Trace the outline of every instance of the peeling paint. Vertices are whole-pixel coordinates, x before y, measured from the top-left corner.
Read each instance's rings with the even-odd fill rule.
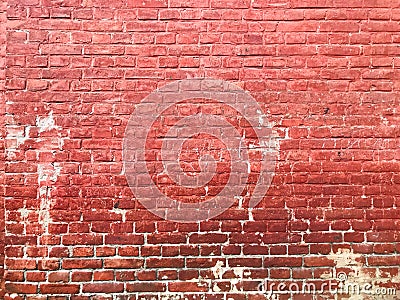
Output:
[[[339,249],[337,253],[335,253],[331,252],[327,257],[335,262],[335,266],[339,268],[340,267],[345,267],[354,266],[361,267],[363,264],[359,261],[362,256],[361,254],[355,254],[351,251],[348,249]]]
[[[29,216],[30,211],[28,209],[24,208],[20,208],[19,210],[18,208],[18,212],[21,214],[21,218],[25,219],[26,218]]]
[[[349,272],[347,272],[347,277],[345,281],[341,283],[342,287],[345,283],[352,285],[354,284],[360,287],[364,286],[367,284],[371,285],[371,290],[379,288],[381,284],[388,283],[400,283],[400,276],[398,275],[395,277],[381,277],[381,272],[378,267],[376,269],[377,273],[375,277],[371,277],[369,273],[365,271],[366,267],[362,261],[363,255],[354,253],[348,249],[339,249],[337,253],[331,252],[327,257],[335,262],[335,266],[334,271],[333,278],[337,278],[338,276],[337,268],[346,268],[352,270]],[[398,299],[396,295],[384,295],[380,296],[376,295],[370,295],[373,297],[369,299],[368,295],[362,293],[358,294],[355,293],[348,296],[347,300],[381,299]],[[343,299],[343,295],[335,295],[335,299]]]
[[[126,210],[117,208],[113,208],[111,211],[118,214],[122,216],[122,222],[126,222]]]
[[[46,233],[48,228],[48,224],[52,221],[50,215],[50,211],[52,202],[51,195],[52,188],[52,184],[56,182],[58,177],[61,172],[61,166],[57,163],[47,163],[45,164],[39,164],[37,169],[38,175],[39,194],[38,196],[41,201],[39,211],[39,224],[42,224]]]
[[[238,284],[244,279],[244,274],[247,273],[248,275],[252,274],[248,271],[244,271],[248,268],[242,267],[223,267],[224,264],[223,261],[217,261],[216,265],[210,269],[212,272],[214,276],[214,280],[220,280],[224,279],[223,277],[226,272],[231,271],[235,274],[236,278],[230,278],[229,280],[231,284],[231,287],[229,292],[241,292],[240,288],[238,288]],[[216,282],[211,281],[213,280],[209,280],[211,284],[212,288],[212,291],[216,292],[220,292],[221,291]]]
[[[221,290],[218,286],[217,282],[216,281],[213,285],[212,290],[214,292],[220,292]]]
[[[39,118],[41,117],[36,117],[36,125],[39,129],[39,133],[52,130],[53,129],[60,129],[60,127],[55,125],[55,121],[53,116],[53,112],[51,110],[49,114],[47,117]]]
[[[218,261],[215,266],[210,269],[211,270],[213,274],[215,279],[222,279],[223,274],[229,269],[225,267],[223,267],[224,263],[223,261]]]

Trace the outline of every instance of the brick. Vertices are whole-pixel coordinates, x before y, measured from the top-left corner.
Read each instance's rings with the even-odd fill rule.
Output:
[[[229,266],[234,267],[261,267],[262,265],[262,259],[258,258],[229,258],[228,261]]]
[[[96,269],[101,267],[102,265],[102,261],[98,259],[64,259],[62,262],[62,267],[66,269]]]
[[[341,46],[323,46],[319,47],[319,53],[323,55],[340,56],[346,56],[359,55],[360,53],[360,48],[356,46],[345,46],[339,45]]]
[[[34,79],[32,80],[28,80],[26,86],[27,89],[31,91],[39,91],[47,89],[48,83],[47,81],[38,80],[34,80]]]
[[[56,294],[54,293],[61,294],[75,294],[79,292],[79,285],[75,284],[42,284],[41,283],[40,288],[41,293],[46,294]]]
[[[124,287],[123,283],[85,283],[87,284],[83,284],[82,291],[88,293],[114,293],[123,292],[124,288]]]
[[[184,260],[180,258],[148,258],[146,261],[146,267],[149,268],[182,268],[184,265]]]
[[[26,273],[25,277],[27,281],[40,282],[45,280],[46,278],[46,273],[44,272],[26,272]]]
[[[92,273],[90,272],[73,272],[71,278],[72,282],[83,282],[90,281],[92,278]]]
[[[375,257],[369,257],[368,260],[368,264],[372,266],[391,266],[391,265],[395,266],[399,264],[400,257],[398,256],[377,256]]]
[[[280,267],[278,266],[286,267],[284,266],[289,267],[302,266],[302,258],[300,257],[292,257],[288,258],[284,257],[276,257],[272,258],[264,258],[264,266],[267,267]]]
[[[304,262],[304,266],[307,267],[317,267],[330,266],[334,267],[335,266],[335,262],[332,260],[328,258],[324,257],[305,257]]]
[[[203,283],[191,282],[171,282],[168,287],[171,292],[182,292],[190,290],[190,291],[197,292],[204,292],[208,291],[208,289],[207,284]]]
[[[62,238],[64,246],[65,245],[96,245],[101,244],[103,239],[102,236],[98,235],[82,234],[75,234],[73,235],[68,235]]]
[[[10,293],[29,294],[36,294],[38,290],[38,286],[36,284],[18,283],[7,283],[6,286],[7,291]]]
[[[104,259],[104,268],[109,268],[113,269],[124,268],[122,269],[135,268],[133,269],[139,268],[143,266],[143,260],[141,259],[129,259],[112,258],[108,259]]]
[[[72,45],[55,45],[51,44],[53,45],[43,45],[41,48],[41,54],[60,55],[78,55],[82,54],[82,46]]]
[[[168,6],[168,2],[165,0],[146,0],[142,1],[136,0],[128,0],[127,3],[128,7],[132,7],[136,8],[138,7],[153,8],[159,8],[166,7]]]
[[[105,239],[105,242],[108,244],[128,244],[126,245],[135,244],[143,244],[144,242],[144,237],[136,234],[122,234],[120,235],[107,235]]]
[[[192,243],[222,243],[226,241],[227,241],[227,235],[223,234],[192,234],[189,239],[189,242]]]
[[[126,289],[130,292],[165,292],[166,290],[166,285],[165,283],[157,282],[138,282],[136,283],[128,283]]]
[[[55,271],[57,272],[53,272],[49,273],[48,277],[48,281],[51,282],[63,282],[65,283],[69,281],[69,272],[59,271]]]

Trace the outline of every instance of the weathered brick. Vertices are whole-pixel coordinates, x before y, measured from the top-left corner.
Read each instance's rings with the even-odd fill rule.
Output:
[[[0,296],[35,299],[48,295],[52,299],[88,300],[92,294],[99,299],[135,297],[125,293],[141,293],[146,300],[154,293],[183,293],[190,299],[225,299],[260,299],[259,295],[245,294],[267,278],[278,281],[327,283],[329,279],[317,280],[344,271],[348,274],[357,266],[360,276],[396,278],[400,247],[399,194],[399,76],[400,6],[396,1],[316,0],[184,0],[64,0],[59,3],[49,0],[9,0],[0,4],[0,137],[0,166],[3,191],[0,204],[0,240],[0,275]],[[236,96],[234,105],[180,103],[160,116],[149,131],[145,126],[133,133],[139,137],[147,137],[146,166],[159,190],[181,202],[198,202],[206,189],[181,188],[178,181],[174,186],[167,177],[160,148],[180,139],[167,130],[188,115],[206,116],[211,113],[226,119],[242,135],[241,148],[251,145],[247,167],[251,174],[241,180],[245,188],[229,209],[206,221],[185,223],[174,222],[152,214],[129,187],[126,175],[130,170],[123,166],[127,122],[140,103],[153,91],[174,80],[196,77],[211,77],[228,81],[242,88],[257,101],[271,126],[278,151],[272,183],[257,207],[248,209],[253,189],[258,183],[258,173],[262,168],[255,135],[246,119],[251,112],[247,105],[243,117],[234,108],[241,105],[242,97]],[[191,137],[183,143],[177,158],[182,169],[196,175],[207,153],[218,161],[215,176],[207,185],[208,197],[217,194],[231,178],[241,175],[229,165],[228,146],[214,138]],[[158,106],[147,107],[137,125],[141,127]],[[178,133],[191,129],[187,126],[179,129]]]

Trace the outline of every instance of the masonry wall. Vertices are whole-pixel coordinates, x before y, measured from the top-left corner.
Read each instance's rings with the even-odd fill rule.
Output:
[[[314,283],[318,286],[337,279],[339,272],[345,272],[348,282],[400,289],[399,265],[400,261],[400,151],[399,102],[400,88],[400,1],[384,0],[343,1],[339,0],[139,0],[8,0],[0,5],[7,17],[0,27],[6,34],[5,70],[1,70],[1,107],[4,112],[1,148],[5,154],[4,175],[4,209],[5,239],[3,278],[5,299],[101,299],[265,299],[258,289],[259,283]],[[125,128],[135,106],[154,90],[176,80],[197,77],[211,77],[228,81],[241,87],[257,100],[278,135],[279,154],[272,183],[266,195],[256,208],[250,209],[238,201],[224,213],[208,221],[185,223],[169,221],[153,215],[136,200],[126,181],[122,161],[122,148]],[[311,295],[296,295],[291,299],[313,299]],[[379,299],[364,294],[361,299]],[[328,299],[337,297],[328,293]]]

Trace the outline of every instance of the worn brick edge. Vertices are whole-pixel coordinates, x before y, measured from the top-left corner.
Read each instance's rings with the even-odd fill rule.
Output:
[[[7,20],[6,16],[7,2],[6,0],[2,0],[0,3],[0,111],[1,109],[0,118],[0,125],[1,123],[0,132],[0,164],[1,172],[0,178],[1,182],[0,193],[0,263],[0,299],[4,298],[4,258],[5,236],[5,211],[4,200],[5,178],[4,174],[5,158],[5,140],[4,142],[5,134],[5,82],[6,38],[6,24]]]

